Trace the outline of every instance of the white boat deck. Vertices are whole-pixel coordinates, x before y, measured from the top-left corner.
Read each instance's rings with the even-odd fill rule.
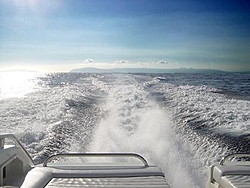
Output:
[[[154,166],[132,166],[124,164],[120,166],[109,166],[105,163],[104,165],[100,164],[99,166],[93,165],[89,166],[72,164],[72,166],[67,165],[67,166],[60,165],[52,163],[42,167],[36,167],[29,171],[23,183],[21,188],[27,188],[44,187],[48,188],[69,187],[87,187],[91,188],[96,187],[110,187],[115,188],[128,187],[141,188],[139,187],[152,188],[170,188],[166,181],[163,173],[158,167]]]
[[[233,158],[248,157],[249,159],[250,155],[248,154],[234,154],[226,157],[219,164],[211,166],[210,173],[210,177],[207,188],[250,188],[250,162],[248,161],[243,161],[245,162],[240,161],[236,162],[226,162],[226,159]]]
[[[91,188],[97,188],[101,187],[108,188],[133,188],[170,188],[161,169],[155,166],[149,166],[146,160],[138,154],[130,153],[77,153],[59,154],[51,156],[44,162],[43,166],[35,166],[29,155],[12,134],[7,134],[1,135],[0,133],[0,187],[10,187],[33,188],[60,188],[64,187],[77,188],[82,188],[86,187]],[[81,163],[75,163],[75,158],[82,158],[91,159],[89,164],[87,160],[80,159]],[[107,163],[102,163],[104,157],[108,159]],[[92,162],[92,158],[97,159],[93,166]],[[11,142],[12,145],[7,145],[6,139]],[[132,162],[127,162],[128,159],[132,159]],[[69,162],[74,160],[74,163]]]

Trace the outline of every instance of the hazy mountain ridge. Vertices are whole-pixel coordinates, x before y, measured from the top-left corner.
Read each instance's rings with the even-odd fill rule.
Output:
[[[84,68],[74,69],[69,72],[73,72],[94,73],[222,73],[226,71],[224,71],[212,69],[196,69],[188,68],[190,69],[185,68],[175,69],[160,69],[142,68],[120,68],[106,69],[102,69],[90,67],[86,67],[88,68]]]

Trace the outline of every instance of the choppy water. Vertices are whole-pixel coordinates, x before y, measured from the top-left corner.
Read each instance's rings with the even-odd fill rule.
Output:
[[[223,74],[96,74],[66,73],[47,74],[29,73],[16,73],[6,72],[0,74],[0,123],[1,132],[14,132],[37,163],[43,162],[46,157],[54,153],[71,151],[80,152],[135,152],[144,156],[151,164],[155,164],[162,168],[172,188],[189,187],[204,187],[207,180],[208,166],[228,153],[237,152],[250,152],[249,136],[250,120],[250,75],[237,73]]]

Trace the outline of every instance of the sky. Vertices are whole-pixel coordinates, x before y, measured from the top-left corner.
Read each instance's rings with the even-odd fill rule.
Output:
[[[207,1],[201,0],[117,0],[0,0],[0,70],[31,70],[53,72],[63,72],[82,67],[109,68],[153,68],[172,69],[185,68],[208,69],[217,69],[227,71],[250,71],[250,2],[242,0],[211,0]]]

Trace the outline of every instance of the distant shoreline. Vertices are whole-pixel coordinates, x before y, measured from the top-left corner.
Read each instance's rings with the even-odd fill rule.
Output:
[[[37,73],[85,73],[104,73],[109,74],[107,73],[122,74],[127,74],[132,73],[137,74],[135,73],[142,74],[156,74],[173,73],[171,74],[180,73],[207,73],[222,74],[239,73],[246,74],[250,74],[250,71],[232,71],[234,72],[229,71],[225,71],[213,69],[197,69],[189,68],[169,69],[164,69],[144,68],[120,68],[106,69],[102,69],[90,67],[85,67],[87,68],[82,68],[74,69],[64,72],[66,71],[60,72],[62,71],[54,72],[43,72],[32,70],[20,70],[16,69],[10,70],[0,70],[0,73],[9,72],[18,72]]]
[[[175,69],[159,69],[141,68],[123,68],[105,69],[101,69],[97,68],[87,67],[88,68],[84,68],[74,69],[69,72],[84,73],[230,73],[230,72],[218,70],[212,69],[194,69],[190,68],[190,69],[185,68]]]

